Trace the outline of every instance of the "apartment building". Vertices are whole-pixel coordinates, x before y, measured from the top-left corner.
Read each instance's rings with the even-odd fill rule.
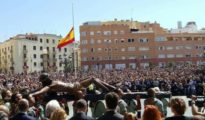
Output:
[[[38,72],[43,70],[49,72],[62,71],[64,70],[64,66],[70,62],[72,60],[73,44],[68,45],[60,49],[57,48],[58,41],[63,37],[57,35],[51,34],[19,34],[0,44],[0,72],[7,73],[25,73]]]
[[[161,27],[160,24],[156,23],[132,21],[126,20],[127,21],[122,21],[113,20],[115,21],[101,22],[100,21],[94,22],[87,22],[80,26],[80,36],[81,62],[82,67],[84,70],[91,69],[116,69],[131,68],[153,66],[169,66],[179,64],[189,64],[193,63],[200,64],[204,62],[205,38],[205,32],[197,32],[193,33],[193,28],[191,33],[185,32],[175,32],[173,33],[168,30]]]

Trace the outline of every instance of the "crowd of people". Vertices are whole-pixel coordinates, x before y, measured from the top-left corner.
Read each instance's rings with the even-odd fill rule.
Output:
[[[0,74],[1,103],[0,110],[0,120],[8,119],[15,120],[66,120],[70,117],[70,120],[91,120],[95,119],[104,120],[134,120],[138,119],[147,120],[160,120],[163,118],[166,120],[178,120],[201,119],[205,119],[205,114],[200,111],[198,111],[195,105],[196,97],[192,96],[192,102],[191,107],[193,116],[184,116],[186,109],[185,101],[180,98],[175,98],[168,101],[162,98],[157,98],[155,93],[161,91],[170,91],[173,96],[205,95],[205,76],[202,67],[192,66],[183,66],[185,67],[165,68],[155,68],[137,69],[133,70],[129,69],[117,70],[108,70],[88,71],[86,72],[78,71],[77,76],[73,73],[53,72],[55,73],[43,74],[38,72],[27,74]],[[73,110],[73,116],[69,116],[69,110],[66,99],[61,99],[60,101],[47,99],[58,93],[61,94],[65,94],[74,95]],[[148,96],[144,103],[141,103],[139,96],[128,101],[122,99],[124,92],[147,92]],[[90,93],[95,94],[99,94],[106,93],[105,98],[105,102],[102,100],[95,100],[89,101],[89,106],[87,100],[83,99],[85,95]],[[167,107],[169,105],[174,116],[170,117],[167,117]],[[88,106],[91,108],[92,116],[87,115]],[[141,117],[141,104],[145,106]]]

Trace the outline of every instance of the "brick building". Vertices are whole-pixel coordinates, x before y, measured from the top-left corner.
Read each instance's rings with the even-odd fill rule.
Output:
[[[162,67],[165,66],[169,66],[187,64],[195,63],[198,64],[202,64],[205,60],[204,56],[205,44],[205,32],[201,31],[193,32],[193,28],[191,32],[188,31],[184,32],[174,32],[174,33],[163,28],[157,23],[130,21],[129,20],[123,21],[113,20],[115,21],[99,22],[87,22],[80,26],[80,36],[81,62],[82,67],[84,70],[91,69],[104,69],[102,68],[111,69],[131,68],[135,69],[137,67],[158,66]],[[179,28],[184,29],[185,28]]]

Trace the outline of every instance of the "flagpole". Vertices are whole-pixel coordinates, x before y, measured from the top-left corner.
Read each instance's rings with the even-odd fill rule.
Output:
[[[74,67],[74,75],[76,80],[77,76],[76,66],[77,68],[76,63],[76,56],[75,47],[75,43],[74,41],[73,52],[74,52],[73,55],[74,53],[73,58],[74,56],[73,60],[74,64],[73,63]],[[72,4],[72,15],[73,27],[74,35],[75,37],[74,24],[74,15],[73,2]]]

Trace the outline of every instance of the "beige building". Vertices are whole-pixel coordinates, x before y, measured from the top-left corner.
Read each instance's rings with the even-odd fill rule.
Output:
[[[151,66],[170,66],[178,64],[180,65],[185,64],[192,64],[190,63],[198,64],[202,64],[205,60],[205,32],[199,31],[195,31],[193,34],[193,29],[190,27],[194,26],[194,31],[196,27],[194,22],[190,22],[187,26],[185,32],[169,31],[161,27],[160,24],[156,23],[132,21],[126,20],[127,21],[120,20],[122,21],[113,20],[115,21],[101,22],[87,22],[80,26],[80,41],[82,68],[86,70],[89,69],[112,69],[131,68]],[[187,30],[191,30],[191,33],[186,32]]]
[[[25,73],[38,72],[43,70],[45,71],[52,72],[59,71],[63,71],[65,65],[71,63],[73,50],[73,45],[75,44],[70,44],[60,49],[57,48],[58,41],[63,37],[52,34],[19,34],[0,44],[0,72],[9,73],[20,73],[27,72]]]

